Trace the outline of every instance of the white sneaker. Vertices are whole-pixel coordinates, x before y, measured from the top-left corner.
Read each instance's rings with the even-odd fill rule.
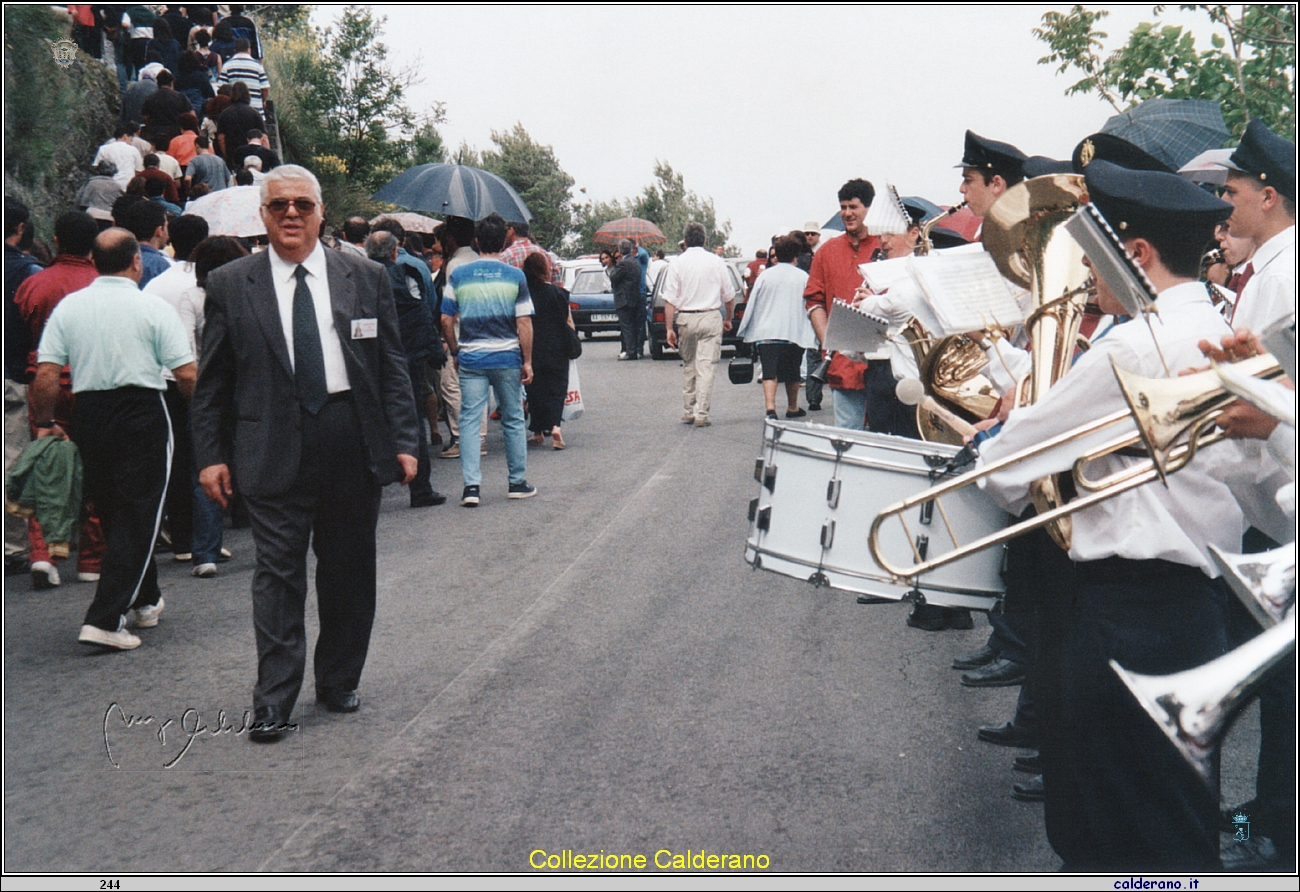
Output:
[[[156,605],[141,607],[132,611],[134,618],[134,625],[138,628],[151,628],[157,626],[159,621],[159,616],[164,608],[165,604],[164,600],[160,598]]]
[[[187,562],[192,560],[192,553],[188,552],[176,552],[173,559],[177,562]]]
[[[192,568],[191,572],[193,576],[201,578],[212,578],[217,576],[217,568],[215,563],[203,563]]]
[[[31,564],[30,569],[33,588],[38,590],[56,587],[62,583],[56,567],[48,561],[38,561]]]
[[[100,580],[101,574],[97,572],[78,571],[78,581],[85,583],[97,582]]]
[[[79,636],[79,642],[88,645],[96,645],[118,650],[127,650],[136,648],[142,643],[140,638],[124,630],[118,631],[109,631],[101,629],[92,625],[87,624],[82,626]]]

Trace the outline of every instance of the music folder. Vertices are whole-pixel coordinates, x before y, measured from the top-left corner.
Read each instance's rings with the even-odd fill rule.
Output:
[[[1094,270],[1122,305],[1129,316],[1136,317],[1152,309],[1156,299],[1156,290],[1142,269],[1133,259],[1118,236],[1093,204],[1083,204],[1064,224],[1066,230],[1084,250]]]
[[[889,320],[861,310],[835,298],[828,319],[824,349],[828,351],[869,354],[884,349],[888,342]]]

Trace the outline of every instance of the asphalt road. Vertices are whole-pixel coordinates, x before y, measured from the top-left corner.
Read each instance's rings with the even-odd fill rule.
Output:
[[[1016,689],[964,690],[948,663],[981,644],[988,629],[930,634],[904,627],[907,605],[858,606],[852,596],[750,569],[741,559],[762,420],[760,388],[732,386],[720,368],[712,428],[682,426],[678,362],[616,363],[614,341],[591,342],[580,364],[588,416],[566,426],[567,451],[530,450],[528,478],[541,492],[531,501],[508,501],[500,427],[491,425],[482,508],[408,508],[401,488],[387,490],[378,529],[380,603],[357,715],[333,716],[316,708],[309,679],[294,716],[302,731],[273,746],[251,745],[239,730],[256,672],[249,592],[254,550],[247,530],[227,531],[234,558],[215,580],[195,580],[167,554],[160,559],[166,611],[135,652],[98,654],[75,642],[92,587],[71,582],[48,592],[32,592],[25,576],[5,580],[5,870],[10,871],[530,871],[530,852],[642,854],[653,874],[655,852],[764,855],[770,871],[1054,871],[1060,866],[1042,831],[1041,807],[1011,800],[1013,751],[976,742],[975,728],[1011,717]],[[1256,720],[1249,713],[1225,754],[1225,799],[1235,803],[1250,795]],[[458,462],[437,461],[435,487],[459,494]]]

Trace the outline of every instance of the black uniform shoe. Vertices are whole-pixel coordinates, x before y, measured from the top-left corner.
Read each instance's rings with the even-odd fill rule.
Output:
[[[999,652],[987,643],[978,650],[958,658],[953,662],[951,668],[955,670],[967,670],[978,669],[987,665],[997,659]]]
[[[997,745],[1027,749],[1033,749],[1039,745],[1034,735],[1023,730],[1012,722],[1007,722],[1001,725],[985,726],[978,728],[977,736],[979,740]]]
[[[1024,802],[1041,802],[1045,800],[1045,794],[1042,777],[1038,776],[1023,783],[1014,783],[1012,790],[1012,798]]]
[[[1019,685],[1023,683],[1026,673],[1026,667],[1021,663],[1005,659],[999,658],[980,669],[962,675],[961,682],[964,686],[977,687],[994,687]]]
[[[1025,773],[1042,775],[1042,771],[1041,754],[1035,753],[1031,755],[1015,757],[1013,765],[1014,770]]]

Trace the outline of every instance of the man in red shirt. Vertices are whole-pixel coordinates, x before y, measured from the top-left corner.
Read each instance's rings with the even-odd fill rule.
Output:
[[[50,267],[27,278],[15,293],[15,304],[30,329],[32,349],[28,355],[28,378],[35,376],[37,348],[50,313],[65,296],[89,286],[99,275],[90,257],[100,228],[94,218],[82,211],[69,211],[55,221],[55,240],[59,252]],[[59,585],[61,580],[53,561],[50,547],[44,540],[39,523],[33,518],[28,521],[33,588],[42,589]],[[78,554],[78,576],[81,581],[98,581],[104,543],[98,520],[92,514],[83,526]],[[70,430],[72,403],[70,370],[65,366],[60,378],[60,391],[55,407],[55,420],[66,431]],[[67,557],[67,551],[60,546],[58,557]]]
[[[874,187],[868,180],[854,179],[844,184],[838,192],[841,219],[845,226],[845,234],[826,241],[814,255],[804,296],[810,320],[820,342],[825,343],[827,323],[833,298],[851,302],[858,287],[864,280],[857,266],[872,260],[880,239],[867,234],[865,219],[875,195]],[[832,391],[836,426],[856,430],[864,430],[866,409],[865,363],[842,353],[834,353],[826,377],[826,382]]]

